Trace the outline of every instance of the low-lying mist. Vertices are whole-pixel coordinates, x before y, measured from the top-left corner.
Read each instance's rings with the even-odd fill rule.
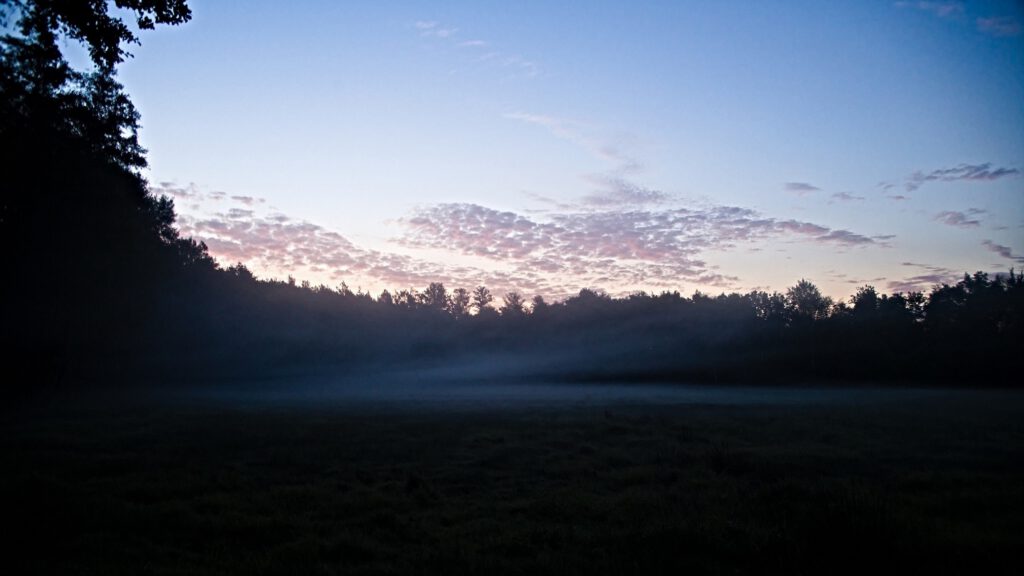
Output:
[[[388,408],[419,410],[480,410],[572,408],[660,405],[770,405],[867,404],[879,402],[910,402],[921,399],[971,391],[939,388],[820,384],[768,385],[752,380],[746,383],[713,384],[689,382],[575,381],[569,378],[529,375],[517,368],[524,365],[520,357],[493,357],[486,360],[459,362],[448,365],[413,369],[375,369],[352,374],[311,373],[263,380],[239,381],[217,385],[185,385],[165,392],[164,398],[180,401],[208,403],[212,405],[261,408],[273,407],[290,408],[363,409]]]

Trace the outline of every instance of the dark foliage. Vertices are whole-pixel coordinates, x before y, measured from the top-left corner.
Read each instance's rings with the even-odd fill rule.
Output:
[[[132,358],[158,348],[160,315],[168,308],[189,309],[171,288],[215,268],[203,245],[179,237],[174,227],[174,208],[169,198],[153,198],[136,169],[145,165],[144,151],[137,141],[138,113],[116,79],[113,67],[124,55],[121,44],[135,38],[120,21],[107,15],[107,2],[3,2],[0,6],[5,18],[17,16],[19,35],[6,35],[0,47],[0,155],[4,176],[0,189],[0,239],[9,276],[2,289],[4,351],[10,373],[30,376],[34,382],[57,382],[69,373],[116,372]],[[187,20],[188,10],[181,1],[117,2],[118,6],[136,11],[141,28]],[[82,72],[70,68],[57,46],[59,34],[83,40],[89,47],[96,67]],[[15,391],[26,387],[18,378],[5,379]]]
[[[108,0],[0,0],[0,9],[20,11],[18,24],[21,34],[47,50],[56,48],[57,34],[85,43],[96,66],[109,70],[129,55],[123,44],[138,44],[139,40],[127,23],[110,13]],[[111,3],[118,9],[133,13],[135,17],[135,25],[142,30],[152,29],[158,24],[177,25],[191,20],[191,12],[185,0],[115,0]]]

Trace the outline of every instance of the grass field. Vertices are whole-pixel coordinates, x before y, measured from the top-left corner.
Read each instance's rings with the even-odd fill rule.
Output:
[[[599,401],[521,404],[436,404],[425,410],[412,403],[244,403],[217,401],[51,403],[3,417],[4,574],[362,574],[389,573],[500,574],[743,573],[858,573],[883,569],[915,573],[993,573],[1018,561],[1024,526],[1024,395],[1010,392],[939,392],[889,398],[883,393],[853,402],[709,402]]]

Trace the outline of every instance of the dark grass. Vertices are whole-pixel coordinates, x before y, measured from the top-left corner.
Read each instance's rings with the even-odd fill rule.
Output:
[[[331,408],[136,403],[86,408],[69,405],[5,417],[2,430],[4,574],[273,574],[474,573],[478,574],[765,573],[805,574],[898,571],[909,573],[992,573],[1016,560],[1024,533],[1024,395],[1010,392],[953,392],[906,400],[798,405],[609,405],[418,410],[409,405],[355,405]]]

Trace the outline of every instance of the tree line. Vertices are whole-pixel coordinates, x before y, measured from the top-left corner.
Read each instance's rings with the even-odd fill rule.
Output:
[[[939,381],[992,385],[1012,385],[1016,368],[1014,360],[1021,350],[1021,313],[1024,296],[1024,275],[1013,270],[993,276],[981,271],[954,283],[935,286],[928,294],[919,292],[883,294],[865,285],[846,301],[833,301],[806,279],[781,293],[760,291],[711,295],[697,291],[688,297],[674,291],[613,297],[600,290],[584,289],[572,297],[550,303],[538,295],[528,302],[516,292],[509,292],[498,302],[486,287],[448,289],[437,281],[420,290],[384,291],[376,297],[362,291],[277,280],[258,280],[240,263],[223,271],[235,284],[228,293],[248,295],[247,309],[261,309],[282,333],[306,332],[306,341],[293,349],[300,356],[323,341],[340,343],[334,350],[321,351],[317,359],[338,358],[348,352],[348,365],[402,363],[432,365],[489,359],[515,373],[577,378],[694,379],[724,381],[809,379]],[[286,316],[271,320],[271,310],[287,311]],[[365,336],[357,341],[345,338],[346,331]]]
[[[498,303],[490,289],[481,285],[470,290],[460,287],[449,292],[442,282],[431,282],[422,291],[412,288],[393,291],[385,289],[375,298],[370,292],[354,291],[343,281],[336,289],[323,284],[313,285],[308,281],[297,282],[291,275],[284,281],[272,279],[260,280],[240,261],[224,270],[227,274],[254,284],[269,286],[280,285],[298,289],[304,293],[335,296],[341,306],[359,303],[410,310],[426,310],[446,313],[456,320],[477,316],[484,318],[558,314],[558,310],[596,303],[607,309],[643,301],[689,305],[714,302],[721,306],[732,306],[744,310],[758,319],[788,327],[814,321],[857,324],[878,322],[920,325],[922,329],[962,324],[969,318],[987,318],[1000,333],[1017,329],[1019,299],[1023,273],[1017,273],[1012,267],[1007,273],[992,275],[981,271],[965,275],[956,284],[936,284],[928,294],[914,291],[883,294],[871,285],[861,286],[849,299],[836,301],[824,295],[811,280],[802,279],[783,293],[758,290],[742,293],[710,295],[697,290],[691,297],[682,296],[679,291],[663,291],[658,294],[636,291],[622,298],[614,298],[601,289],[583,288],[577,295],[551,304],[540,294],[527,301],[519,291],[508,291]],[[210,258],[209,267],[218,271],[219,265]]]

